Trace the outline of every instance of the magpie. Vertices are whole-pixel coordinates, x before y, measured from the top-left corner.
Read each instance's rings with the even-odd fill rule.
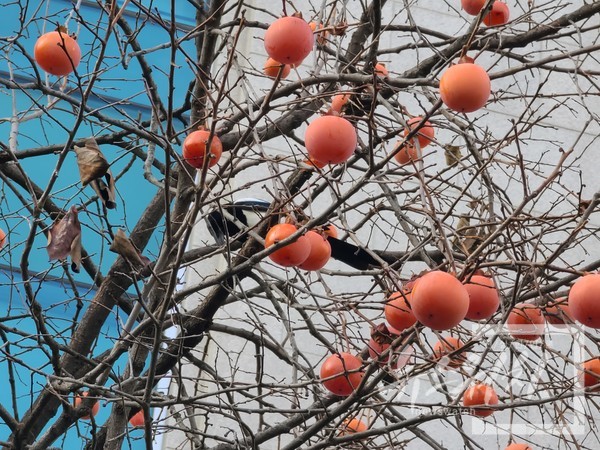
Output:
[[[249,234],[242,232],[255,226],[264,218],[270,206],[270,202],[264,200],[248,198],[250,199],[241,199],[229,204],[225,204],[214,210],[207,215],[207,225],[210,233],[218,245],[222,245],[228,240],[246,240]],[[332,257],[358,270],[366,270],[372,267],[381,267],[380,262],[364,249],[336,238],[328,236],[332,251]],[[394,262],[387,259],[381,255],[386,262]]]
[[[258,199],[248,198],[238,200],[233,203],[223,205],[208,214],[207,219],[207,226],[210,233],[218,245],[222,245],[227,241],[233,238],[244,230],[255,227],[264,217],[270,206],[270,202]]]

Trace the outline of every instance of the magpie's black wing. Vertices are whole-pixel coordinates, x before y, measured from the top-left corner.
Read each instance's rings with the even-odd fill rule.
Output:
[[[327,239],[331,246],[332,252],[331,257],[340,261],[358,270],[366,270],[372,266],[378,267],[381,265],[373,256],[363,249],[354,245],[330,236]]]
[[[257,199],[242,199],[230,204],[226,204],[208,214],[207,219],[208,230],[215,240],[218,245],[222,245],[230,238],[235,236],[244,229],[253,227],[261,220],[269,209],[270,203],[266,201]]]

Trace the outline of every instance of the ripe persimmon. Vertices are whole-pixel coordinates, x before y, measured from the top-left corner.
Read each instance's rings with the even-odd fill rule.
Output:
[[[463,395],[463,406],[471,408],[471,414],[481,417],[486,417],[491,415],[495,412],[493,409],[481,408],[481,406],[494,406],[498,404],[499,400],[494,388],[488,385],[480,383],[468,388]]]
[[[207,153],[207,146],[210,135],[210,131],[201,129],[194,131],[187,136],[183,143],[183,159],[194,168],[198,169],[202,169]],[[217,164],[222,154],[222,144],[219,138],[213,134],[208,154],[208,167],[211,167]]]
[[[509,445],[504,449],[507,450],[532,450],[534,449],[530,446],[526,444],[520,443],[514,443]]]
[[[282,71],[281,76],[282,79],[287,77],[290,73],[291,69],[291,66],[287,64],[283,64],[277,61],[270,57],[269,57],[265,63],[264,68],[264,74],[271,78],[276,78],[280,70]]]
[[[472,320],[477,320],[488,319],[497,311],[499,304],[499,295],[492,278],[481,275],[473,275],[464,285],[469,295],[469,308],[465,317]]]
[[[281,266],[288,267],[296,266],[304,262],[309,256],[311,249],[310,239],[305,236],[300,236],[296,241],[280,248],[269,255],[270,259]],[[270,228],[265,238],[265,249],[287,238],[298,231],[297,227],[289,223],[277,224]]]
[[[91,417],[92,416],[96,416],[99,411],[100,405],[98,401],[95,401],[95,402],[91,408],[91,416],[89,414],[81,416],[80,419],[85,420],[90,420]],[[87,397],[89,392],[85,391],[80,395],[76,395],[74,398],[74,408],[78,408],[82,402],[82,397]]]
[[[400,349],[392,349],[388,356],[383,357],[379,356],[386,351],[390,347],[393,342],[401,333],[400,331],[383,323],[381,323],[372,329],[371,334],[371,338],[368,344],[368,351],[371,359],[378,360],[381,366],[387,365],[391,356],[391,361],[390,368],[397,369],[404,367],[409,361],[414,351],[413,346],[407,346],[400,351]]]
[[[467,113],[475,111],[481,108],[486,104],[491,92],[491,86],[490,79],[486,71],[479,65],[469,62],[460,62],[448,68],[442,75],[440,79],[439,89],[441,98],[444,104],[449,108],[458,112]]]
[[[34,58],[37,64],[45,71],[53,75],[62,76],[70,74],[79,65],[81,58],[81,50],[79,45],[74,38],[69,35],[66,31],[59,30],[46,33],[39,37],[34,47]]]
[[[548,304],[544,309],[544,313],[547,324],[548,323],[559,326],[564,325],[569,323],[573,323],[573,320],[570,309],[568,305],[567,298],[563,297],[553,302]]]
[[[421,153],[419,149],[410,143],[405,143],[399,151],[394,155],[394,159],[401,165],[405,165],[411,162],[415,162],[421,158]],[[396,150],[400,144],[400,140],[396,146]]]
[[[139,410],[137,413],[132,416],[129,420],[130,425],[137,428],[142,427],[144,427],[145,422],[144,418],[144,414],[143,410]]]
[[[336,239],[338,238],[338,232],[336,227],[332,224],[328,224],[323,227],[325,234]]]
[[[600,358],[596,357],[586,361],[581,365],[581,369],[579,372],[579,377],[582,384],[587,388],[595,386],[591,391],[596,392],[600,391]]]
[[[464,319],[469,307],[469,295],[462,283],[451,274],[440,271],[432,271],[420,277],[412,290],[410,304],[413,313],[418,321],[430,328],[436,330],[446,330],[455,326]]]
[[[310,230],[304,235],[310,242],[310,251],[308,256],[305,261],[297,265],[300,269],[310,271],[317,271],[324,267],[331,257],[331,246],[326,237],[314,231]]]
[[[5,234],[4,230],[0,229],[0,248],[1,250],[4,246],[6,242],[6,232]]]
[[[353,418],[349,418],[345,420],[341,425],[339,434],[340,436],[367,431],[368,427],[366,423],[355,417]]]
[[[461,0],[461,5],[463,9],[466,12],[471,15],[478,15],[482,9],[485,4],[486,0]]]
[[[386,320],[392,327],[401,332],[415,324],[417,320],[412,311],[410,304],[410,292],[405,292],[404,295],[400,292],[393,292],[388,298],[388,300],[384,308],[384,312]]]
[[[306,21],[301,18],[292,16],[287,16],[276,20],[270,25],[265,34],[264,41],[264,46],[268,55],[275,60],[285,64],[294,65],[299,65],[313,49],[314,43],[314,36],[310,26]]]
[[[460,339],[450,336],[446,336],[436,342],[433,348],[433,358],[444,366],[452,368],[458,368],[464,363],[465,357],[462,352],[458,352],[463,347],[463,343]],[[444,358],[448,355],[457,352],[456,354],[449,358]]]
[[[331,392],[339,396],[349,396],[359,386],[365,373],[361,369],[362,365],[362,361],[357,357],[349,353],[341,352],[338,354],[333,354],[327,358],[321,367],[320,372],[320,376],[323,386]]]
[[[418,131],[416,136],[418,140],[420,148],[423,148],[430,144],[434,138],[435,133],[434,129],[429,121],[426,121],[423,125]],[[408,128],[404,132],[404,136],[408,135],[410,131],[417,127],[420,122],[422,121],[422,117],[414,117],[407,121]]]
[[[351,94],[347,93],[341,93],[333,96],[331,103],[331,110],[337,113],[341,113],[345,106],[349,101],[351,96]]]
[[[309,24],[310,27],[315,36],[317,44],[321,45],[325,45],[329,33],[328,31],[323,29],[324,28],[322,24],[311,21]]]
[[[344,162],[354,153],[357,143],[357,133],[355,127],[347,120],[339,116],[328,115],[319,117],[311,122],[307,128],[305,134],[305,144],[307,151],[311,158],[324,163],[335,164]]]
[[[380,77],[384,78],[388,76],[389,72],[384,63],[376,63],[375,66],[375,74]]]
[[[483,19],[484,24],[488,26],[494,26],[503,25],[507,23],[509,19],[510,15],[509,8],[507,4],[499,0],[495,0],[490,11]]]
[[[589,274],[581,277],[574,283],[570,290],[568,297],[568,304],[570,311],[572,317],[579,322],[589,327],[596,328],[600,328],[600,274]]]
[[[510,312],[506,322],[510,334],[517,339],[532,340],[530,341],[537,340],[544,332],[544,328],[545,321],[540,308],[535,305],[528,303],[518,303]]]

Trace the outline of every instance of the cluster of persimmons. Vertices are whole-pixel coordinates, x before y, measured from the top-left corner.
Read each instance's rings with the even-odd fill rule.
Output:
[[[499,312],[500,296],[491,276],[478,272],[461,281],[452,274],[436,270],[427,272],[405,284],[401,291],[392,293],[386,300],[385,313],[386,323],[374,330],[368,349],[370,356],[382,365],[400,369],[410,359],[394,354],[393,346],[406,346],[405,339],[415,327],[426,327],[437,332],[450,330],[464,320],[487,321]],[[600,274],[589,274],[580,278],[572,287],[567,300],[559,299],[554,304],[540,307],[532,303],[518,303],[505,317],[509,333],[516,339],[531,341],[538,339],[544,332],[544,323],[562,324],[575,320],[588,327],[600,328]],[[305,131],[304,142],[309,163],[316,167],[346,162],[355,151],[357,144],[357,132],[354,124],[344,117],[344,112],[356,93],[348,91],[333,96],[328,113],[312,120]],[[328,31],[320,24],[308,23],[297,14],[274,20],[264,35],[264,44],[268,57],[264,67],[265,74],[277,81],[284,78],[310,54],[315,44],[324,45]],[[297,225],[290,223],[281,223],[273,226],[266,235],[265,248],[275,245],[293,235],[298,235],[294,241],[275,250],[268,256],[276,263],[285,267],[297,267],[304,270],[320,270],[327,262],[332,254],[326,235],[338,236],[333,227],[309,231],[299,236]],[[485,106],[491,91],[490,79],[485,69],[475,63],[473,59],[464,56],[441,75],[439,86],[440,98],[446,107],[460,113],[471,113]],[[81,59],[81,51],[76,41],[63,28],[40,36],[33,53],[39,66],[50,74],[65,76],[74,71]],[[338,396],[351,396],[360,387],[364,374],[364,362],[360,357],[346,352],[339,352],[326,358],[320,369],[321,382],[326,389]],[[423,148],[435,140],[434,126],[425,117],[415,116],[406,121],[403,138],[394,149],[393,156],[400,165],[414,164],[420,160]],[[217,164],[223,150],[220,138],[206,128],[199,128],[188,135],[183,142],[183,159],[194,168],[204,170]],[[482,417],[490,416],[500,401],[492,385],[479,383],[470,387],[463,393],[463,404],[472,414]],[[448,368],[459,368],[465,360],[462,341],[449,335],[434,345],[432,360],[446,359]],[[489,27],[508,23],[509,11],[506,3],[496,0],[481,20]],[[586,387],[598,385],[600,375],[600,358],[594,358],[581,366],[581,378]],[[463,9],[470,15],[480,15],[486,0],[461,0]],[[344,422],[342,433],[367,431],[367,424],[355,417]],[[383,79],[390,74],[381,62],[374,66],[374,74]],[[141,411],[131,418],[133,426],[143,426],[143,415]],[[526,444],[510,444],[507,450],[527,449]],[[4,245],[7,236],[0,229],[0,246]],[[98,402],[91,408],[91,414],[97,414]],[[331,33],[344,32],[333,26]],[[82,402],[82,397],[77,396],[75,406]]]

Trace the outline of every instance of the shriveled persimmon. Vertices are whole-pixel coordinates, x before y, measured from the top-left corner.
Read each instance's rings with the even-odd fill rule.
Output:
[[[470,413],[480,417],[486,417],[493,414],[495,410],[484,407],[495,406],[500,402],[494,388],[486,384],[479,383],[470,387],[464,392],[462,401],[464,406],[470,408]]]
[[[326,115],[318,118],[312,121],[307,128],[305,134],[305,143],[306,149],[311,158],[329,164],[336,164],[344,162],[354,153],[357,143],[357,133],[355,127],[347,120],[341,117],[332,115]]]
[[[400,293],[402,292],[395,292],[388,296],[388,300],[384,308],[384,312],[386,320],[392,327],[401,332],[415,324],[417,320],[410,306],[410,298],[411,296],[410,292]]]
[[[538,339],[544,332],[545,322],[541,309],[534,304],[526,303],[518,303],[510,312],[506,322],[509,332],[514,338],[533,341]]]
[[[468,310],[469,304],[469,295],[461,282],[454,276],[448,273],[440,271],[431,271],[420,277],[412,290],[410,304],[413,313],[418,321],[430,328],[436,330],[446,330],[455,326],[463,320]]]
[[[339,396],[349,396],[359,386],[365,373],[361,370],[362,362],[358,357],[346,352],[341,352],[338,354],[333,354],[327,358],[321,367],[320,372],[320,376],[323,386],[331,392]]]
[[[506,24],[509,20],[510,14],[509,8],[507,4],[499,0],[495,0],[490,11],[483,19],[484,24],[488,26],[497,26]]]
[[[99,411],[100,405],[98,401],[95,401],[93,405],[90,410],[91,415],[89,414],[84,415],[80,417],[80,419],[85,420],[90,420],[92,416],[96,416]],[[82,401],[82,397],[87,397],[89,392],[85,391],[80,395],[76,395],[74,398],[74,407],[77,408],[81,405]]]
[[[600,328],[600,274],[588,274],[579,278],[573,285],[570,290],[568,297],[568,304],[570,311],[572,317],[579,322],[589,327],[596,328]]]
[[[281,70],[281,78],[285,78],[289,75],[291,70],[291,66],[287,64],[282,64],[270,57],[269,57],[265,63],[264,68],[264,74],[271,78],[276,78]]]
[[[480,66],[466,60],[448,68],[441,76],[439,87],[440,95],[443,102],[447,107],[455,111],[465,113],[473,112],[481,108],[486,104],[491,92],[491,85],[489,76],[485,70]]]
[[[433,350],[433,358],[440,364],[446,367],[455,368],[461,367],[466,358],[464,354],[459,350],[464,346],[461,340],[455,337],[449,336],[445,336],[435,343]],[[449,354],[453,354],[454,356],[448,357]]]
[[[311,230],[304,235],[310,242],[310,251],[308,256],[303,263],[298,264],[298,268],[309,271],[317,271],[324,267],[331,257],[331,246],[324,235]]]
[[[307,259],[310,253],[311,248],[311,244],[309,240],[306,236],[300,236],[297,240],[280,248],[269,255],[269,258],[276,263],[285,267],[291,267],[299,265]],[[297,227],[289,223],[284,223],[275,225],[269,229],[265,238],[265,248],[272,246],[287,238],[298,231]]]
[[[418,131],[416,137],[418,141],[420,147],[423,148],[430,144],[434,138],[435,134],[434,128],[429,121],[425,121],[425,122]],[[422,117],[414,117],[407,121],[408,128],[403,132],[406,137],[409,133],[409,132],[418,127],[418,126],[422,120]]]
[[[208,158],[208,167],[212,167],[217,164],[222,154],[222,144],[219,138],[215,135],[213,135],[209,146],[210,131],[202,129],[194,131],[187,136],[183,144],[183,157],[186,162],[196,169],[200,169],[203,167],[205,159]]]
[[[314,44],[314,36],[310,26],[306,21],[299,17],[287,16],[276,20],[269,26],[265,34],[264,41],[264,46],[267,53],[271,58],[284,64],[295,65],[299,65],[308,55],[312,51]]]
[[[499,306],[499,295],[492,278],[481,275],[473,275],[464,285],[469,295],[469,308],[466,315],[466,319],[477,320],[488,319],[496,312]]]
[[[581,364],[581,370],[579,370],[579,377],[582,384],[587,388],[593,388],[589,391],[596,392],[600,391],[600,357],[596,357],[586,361]]]
[[[34,58],[36,62],[44,71],[53,75],[62,76],[67,75],[74,71],[79,64],[81,59],[81,50],[79,45],[76,40],[65,31],[61,30],[46,33],[39,37],[34,47]]]

